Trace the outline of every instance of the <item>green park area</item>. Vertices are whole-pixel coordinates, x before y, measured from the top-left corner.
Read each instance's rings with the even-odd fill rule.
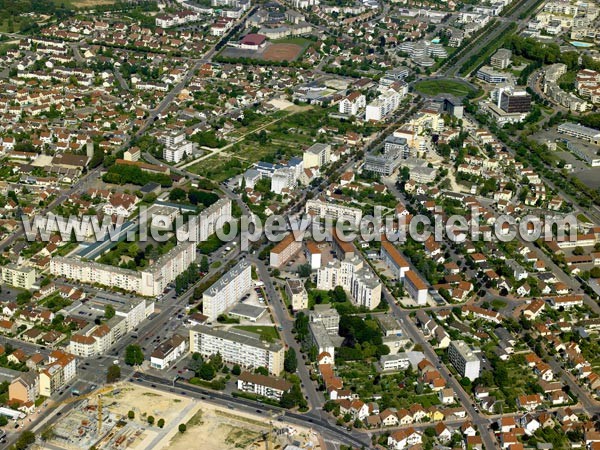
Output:
[[[467,85],[457,81],[447,80],[423,80],[415,83],[414,87],[416,91],[425,95],[434,96],[442,94],[450,94],[459,97],[467,95],[472,89]]]

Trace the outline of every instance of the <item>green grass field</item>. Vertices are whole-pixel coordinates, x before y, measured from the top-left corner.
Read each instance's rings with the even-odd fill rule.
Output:
[[[276,342],[279,338],[279,334],[274,326],[246,326],[240,325],[242,326],[235,326],[236,329],[238,329],[258,334],[262,337],[261,338],[270,342]]]
[[[471,90],[467,85],[451,80],[425,80],[417,82],[414,86],[415,90],[423,94],[433,96],[445,93],[459,97],[467,95]]]

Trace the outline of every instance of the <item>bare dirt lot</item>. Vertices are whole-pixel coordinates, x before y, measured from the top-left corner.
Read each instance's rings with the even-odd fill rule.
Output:
[[[267,47],[263,54],[263,60],[282,61],[293,61],[300,55],[303,50],[302,46],[294,44],[276,43],[278,44],[272,44]]]

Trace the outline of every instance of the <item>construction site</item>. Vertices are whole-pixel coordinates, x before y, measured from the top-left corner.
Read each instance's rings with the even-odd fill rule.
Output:
[[[185,450],[191,448],[211,450],[217,448],[225,450],[234,449],[272,450],[289,448],[314,449],[321,448],[319,436],[310,430],[284,423],[277,416],[250,414],[169,392],[148,388],[130,383],[122,383],[112,387],[107,387],[84,396],[71,399],[60,418],[43,432],[47,448],[81,449],[88,448],[115,450],[119,449],[154,450],[158,449]],[[181,423],[186,426],[183,433],[178,430]]]

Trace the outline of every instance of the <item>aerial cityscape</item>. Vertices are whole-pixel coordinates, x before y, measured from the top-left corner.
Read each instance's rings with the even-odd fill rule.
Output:
[[[83,0],[0,0],[0,450],[207,450],[600,449],[600,3],[592,0]]]

